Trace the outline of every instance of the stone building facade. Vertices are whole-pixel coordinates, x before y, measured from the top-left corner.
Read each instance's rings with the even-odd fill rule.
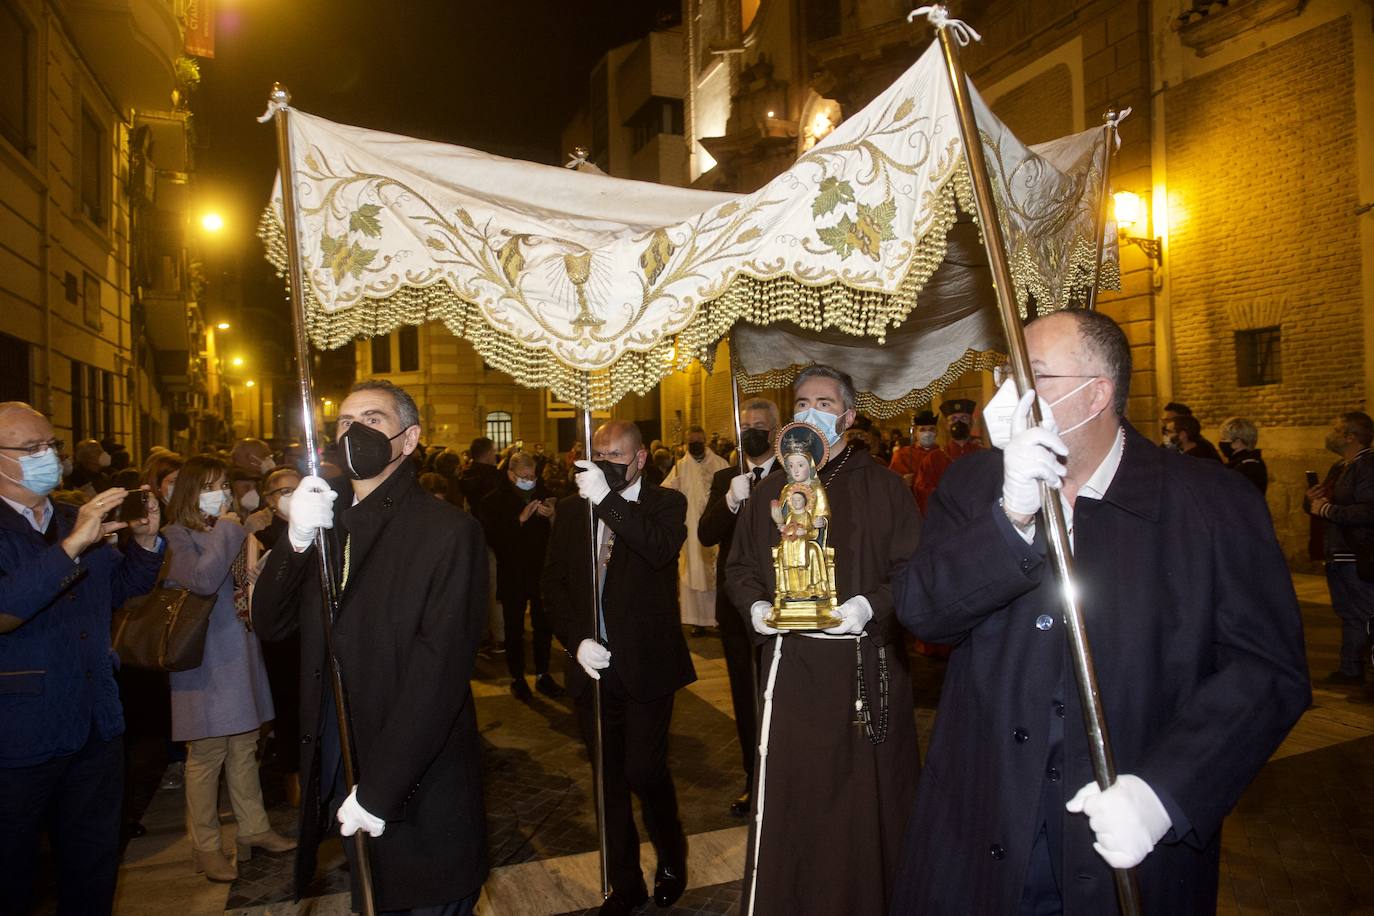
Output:
[[[156,443],[186,449],[220,436],[228,405],[217,403],[207,384],[205,325],[198,312],[189,238],[192,166],[185,95],[194,66],[183,58],[183,22],[172,0],[123,0],[107,4],[65,0],[0,0],[0,400],[26,400],[48,415],[62,440],[113,437],[139,456]]]

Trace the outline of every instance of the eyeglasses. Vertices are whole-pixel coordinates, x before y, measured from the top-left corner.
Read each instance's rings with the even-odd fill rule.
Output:
[[[280,487],[268,492],[264,494],[264,498],[270,498],[274,496],[287,495],[294,493],[295,487]]]
[[[52,439],[31,445],[17,446],[0,446],[0,450],[18,452],[24,455],[31,456],[36,455],[51,449],[59,453],[65,449],[65,441],[58,439]]]
[[[1093,378],[1098,377],[1099,373],[1067,374],[1041,373],[1033,373],[1033,382],[1037,384],[1044,380],[1066,378]],[[1005,381],[1013,376],[1010,365],[1003,364],[994,367],[992,371],[995,386],[1000,388]]]

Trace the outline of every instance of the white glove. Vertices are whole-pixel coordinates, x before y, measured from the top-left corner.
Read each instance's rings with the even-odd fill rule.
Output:
[[[1095,835],[1094,849],[1112,867],[1118,869],[1132,868],[1141,863],[1172,826],[1170,817],[1156,794],[1145,781],[1133,775],[1118,775],[1117,781],[1105,791],[1101,791],[1095,781],[1083,786],[1066,805],[1068,812],[1085,814]]]
[[[751,475],[741,474],[732,479],[725,498],[727,505],[732,513],[737,513],[741,504],[749,498],[751,490]]]
[[[289,515],[288,532],[292,547],[298,552],[305,551],[314,541],[318,530],[333,528],[333,504],[338,495],[320,476],[308,475],[302,479],[291,497],[288,509]]]
[[[380,837],[385,829],[385,821],[366,811],[357,800],[357,787],[355,786],[337,812],[337,819],[340,825],[340,835],[347,837],[352,836],[360,829],[372,837]]]
[[[1041,509],[1040,481],[1058,490],[1067,469],[1055,456],[1068,457],[1068,449],[1059,436],[1051,420],[1042,426],[1028,426],[1030,407],[1035,396],[1034,390],[1028,390],[1021,398],[1012,419],[1012,437],[1004,451],[1004,472],[1002,506],[1009,514],[1031,516]]]
[[[589,638],[581,641],[576,652],[576,659],[587,675],[595,680],[600,680],[599,671],[610,666],[611,653],[607,648],[595,640]]]
[[[836,608],[836,612],[841,618],[841,623],[835,626],[824,630],[825,633],[836,635],[858,635],[863,633],[864,629],[873,616],[873,611],[867,599],[860,594],[844,602]]]
[[[772,603],[765,601],[756,601],[751,605],[750,614],[752,624],[755,631],[763,635],[775,635],[781,631],[769,626],[763,622],[773,609]]]
[[[584,459],[573,462],[582,471],[575,473],[574,479],[580,496],[590,501],[595,506],[611,492],[604,473],[594,462]]]

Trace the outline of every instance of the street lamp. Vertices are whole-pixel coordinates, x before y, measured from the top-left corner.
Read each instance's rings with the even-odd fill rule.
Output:
[[[1133,228],[1148,229],[1148,222],[1144,202],[1140,196],[1131,191],[1123,191],[1113,194],[1115,217],[1120,241],[1135,245],[1140,248],[1152,262],[1157,262],[1156,267],[1162,267],[1163,252],[1161,239],[1157,237],[1145,238],[1130,235],[1129,231]]]
[[[201,219],[201,226],[206,232],[213,233],[217,233],[224,228],[224,219],[220,214],[212,211],[204,214]]]
[[[237,368],[244,366],[244,359],[240,356],[234,356],[230,361],[232,366]]]
[[[245,382],[245,387],[251,388],[255,386],[256,384],[255,380],[250,379]]]
[[[225,331],[229,330],[231,326],[229,322],[221,321],[216,324],[216,328],[221,331]]]

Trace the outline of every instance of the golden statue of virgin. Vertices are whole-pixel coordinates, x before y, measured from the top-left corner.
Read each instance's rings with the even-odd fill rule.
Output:
[[[780,538],[772,552],[776,583],[772,612],[765,622],[774,628],[788,630],[821,630],[838,623],[833,549],[827,545],[830,516],[827,494],[817,472],[828,456],[828,446],[823,435],[805,423],[793,423],[783,428],[778,438],[777,453],[787,481],[777,499],[771,503],[772,518],[778,526]]]

